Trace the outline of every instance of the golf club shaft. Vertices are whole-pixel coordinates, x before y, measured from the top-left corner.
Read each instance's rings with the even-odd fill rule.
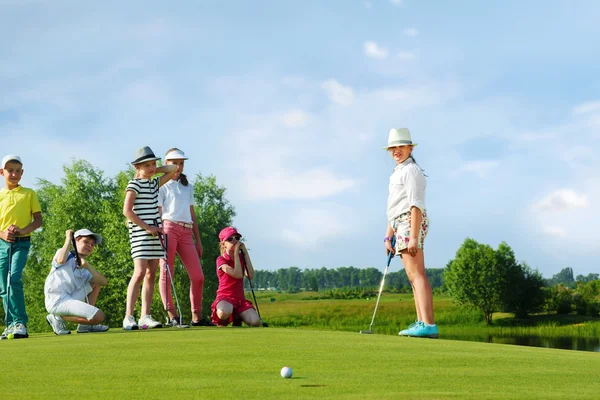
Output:
[[[73,248],[74,256],[76,264],[76,265],[79,269],[79,273],[82,285],[82,289],[85,295],[86,303],[90,304],[89,303],[89,299],[85,289],[85,284],[83,280],[83,276],[81,268],[81,259],[78,253],[78,252],[76,244],[76,240],[74,236],[72,236],[71,239],[71,244]]]
[[[246,276],[249,282],[255,305],[259,319],[262,323],[262,320],[259,309],[255,294],[253,289],[252,280],[247,276]],[[247,272],[247,268],[246,259],[244,254],[242,250],[240,250],[240,253],[243,264],[243,273],[246,274]]]
[[[176,303],[177,307],[178,317],[178,324],[181,325],[181,311],[173,279],[168,261],[168,235],[164,234],[160,232],[157,232],[160,244],[163,250],[165,262],[165,267],[167,271],[167,280],[170,280],[171,286]],[[165,301],[165,312],[166,310],[168,315],[167,305],[168,301],[168,288],[169,286],[167,282],[165,290],[167,294]],[[160,227],[158,220],[154,220],[155,226]]]
[[[381,282],[377,299],[371,323],[369,329],[371,332],[374,321],[378,307],[378,306],[383,289],[385,280],[385,278],[387,274],[391,260],[394,255],[394,252],[392,251],[388,255],[387,262]],[[392,236],[391,245],[393,250],[395,246],[396,240],[395,236],[396,235]]]

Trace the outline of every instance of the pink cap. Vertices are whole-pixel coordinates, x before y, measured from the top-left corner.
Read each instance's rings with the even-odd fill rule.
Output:
[[[242,236],[237,230],[236,228],[232,227],[226,227],[220,231],[219,236],[220,241],[224,241],[225,240],[231,236],[235,234]]]

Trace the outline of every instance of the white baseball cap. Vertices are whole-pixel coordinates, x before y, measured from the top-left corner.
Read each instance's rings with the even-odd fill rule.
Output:
[[[74,233],[74,238],[77,238],[83,236],[93,236],[95,240],[95,244],[98,245],[102,242],[102,237],[98,234],[94,233],[91,231],[87,229],[80,229]]]
[[[167,153],[165,157],[165,161],[167,160],[171,160],[180,159],[187,160],[188,158],[182,150],[178,149],[173,149]]]
[[[20,163],[21,165],[23,164],[20,157],[16,155],[12,154],[7,154],[9,155],[4,156],[2,160],[2,167],[0,168],[5,168],[7,162],[8,163],[10,161],[16,161]]]

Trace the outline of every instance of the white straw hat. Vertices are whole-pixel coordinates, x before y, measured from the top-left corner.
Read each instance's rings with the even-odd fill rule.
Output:
[[[392,128],[389,133],[388,140],[388,145],[382,149],[386,150],[392,147],[408,145],[413,146],[417,146],[417,143],[413,143],[411,137],[410,132],[408,128]]]

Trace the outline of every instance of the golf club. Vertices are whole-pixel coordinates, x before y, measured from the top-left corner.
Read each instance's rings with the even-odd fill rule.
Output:
[[[86,302],[86,303],[90,304],[89,303],[88,295],[85,289],[85,285],[82,273],[81,260],[77,250],[76,241],[74,234],[71,238],[71,242],[73,249],[72,253],[75,259],[76,265],[79,269],[79,273],[81,280],[82,284],[82,288],[85,294]]]
[[[368,330],[361,330],[359,334],[373,334],[372,328],[380,299],[384,285],[385,279],[393,256],[393,252],[389,252],[387,260],[387,263],[382,279],[380,286],[378,295],[371,323]],[[396,241],[395,235],[392,235],[391,246],[394,250]]]
[[[242,259],[243,272],[246,276],[248,280],[250,286],[258,316],[261,323],[261,326],[266,327],[268,327],[268,324],[263,321],[261,317],[256,297],[253,288],[252,282],[250,278],[246,275],[247,271],[246,259],[244,254],[242,250],[240,250],[241,259]]]
[[[11,286],[10,282],[11,278],[12,262],[13,244],[14,243],[10,242],[8,262],[7,287],[6,301],[5,320],[5,327],[8,328],[9,324],[8,319],[9,321],[10,307],[10,292]],[[8,337],[2,336],[2,339],[8,339]]]
[[[176,302],[178,314],[177,318],[177,325],[174,325],[174,327],[181,328],[190,328],[189,325],[182,324],[182,315],[173,279],[168,261],[167,255],[168,243],[168,235],[158,232],[158,236],[161,246],[163,250],[165,262],[165,267],[167,271],[167,279],[170,280],[173,293]],[[168,316],[167,305],[167,299],[165,301],[165,311],[167,311]],[[168,282],[166,286],[167,297],[168,299]],[[158,222],[156,222],[156,226],[159,226]]]

